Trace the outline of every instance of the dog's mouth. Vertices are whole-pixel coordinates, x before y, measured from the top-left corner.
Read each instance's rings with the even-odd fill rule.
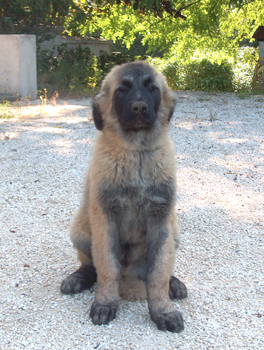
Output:
[[[152,124],[151,122],[147,120],[143,120],[139,118],[131,123],[122,123],[123,128],[127,131],[132,131],[149,130],[151,128]]]

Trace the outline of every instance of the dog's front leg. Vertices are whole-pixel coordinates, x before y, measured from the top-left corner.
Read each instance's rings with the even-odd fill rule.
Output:
[[[90,316],[94,324],[99,325],[108,323],[115,318],[118,307],[120,297],[119,296],[120,275],[119,250],[118,234],[115,222],[108,217],[102,210],[100,206],[95,204],[91,209],[92,242],[92,251],[93,259],[97,274],[97,290],[94,301],[91,307]]]
[[[167,330],[173,332],[179,332],[184,329],[182,315],[174,309],[169,297],[169,283],[174,261],[174,254],[175,252],[173,239],[170,231],[171,227],[168,220],[162,219],[159,217],[152,217],[148,224],[147,239],[147,252],[146,256],[147,262],[147,284],[148,304],[151,318],[157,325],[158,329],[163,330]]]

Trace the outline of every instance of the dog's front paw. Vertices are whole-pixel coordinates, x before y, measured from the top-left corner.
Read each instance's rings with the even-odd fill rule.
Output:
[[[177,333],[183,330],[184,328],[183,319],[181,313],[175,310],[168,313],[164,313],[160,311],[152,311],[150,312],[151,318],[157,325],[158,329],[166,331],[167,330],[171,332],[177,332]]]
[[[102,304],[98,302],[94,302],[91,307],[90,314],[92,321],[95,325],[98,325],[107,324],[115,318],[118,306],[118,303],[115,302],[106,304]]]

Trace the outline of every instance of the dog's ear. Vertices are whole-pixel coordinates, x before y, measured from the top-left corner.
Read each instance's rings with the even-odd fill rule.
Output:
[[[169,113],[168,120],[169,123],[171,119],[174,111],[175,105],[171,108],[171,109]]]
[[[168,121],[169,123],[171,119],[174,112],[177,101],[177,99],[171,92],[170,96],[171,94],[171,106],[168,116]]]
[[[96,127],[98,130],[102,130],[104,125],[104,124],[103,120],[102,115],[99,104],[97,103],[96,98],[94,98],[92,107],[92,111],[94,123]]]

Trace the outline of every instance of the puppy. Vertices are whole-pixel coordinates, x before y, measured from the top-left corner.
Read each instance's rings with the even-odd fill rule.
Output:
[[[108,323],[116,317],[120,296],[129,300],[141,300],[147,298],[151,318],[157,325],[158,329],[178,332],[184,329],[182,314],[174,309],[170,299],[187,297],[187,290],[184,284],[172,275],[175,251],[179,243],[179,236],[175,212],[176,190],[176,167],[173,143],[168,136],[168,125],[174,110],[175,100],[172,94],[167,88],[165,78],[146,62],[138,61],[114,67],[103,81],[101,89],[93,101],[93,116],[95,125],[99,132],[95,141],[93,156],[86,176],[84,195],[81,206],[72,220],[70,237],[77,250],[78,257],[82,266],[61,283],[61,292],[66,294],[77,293],[89,288],[97,281],[97,291],[90,312],[90,316],[94,324],[99,325]]]

